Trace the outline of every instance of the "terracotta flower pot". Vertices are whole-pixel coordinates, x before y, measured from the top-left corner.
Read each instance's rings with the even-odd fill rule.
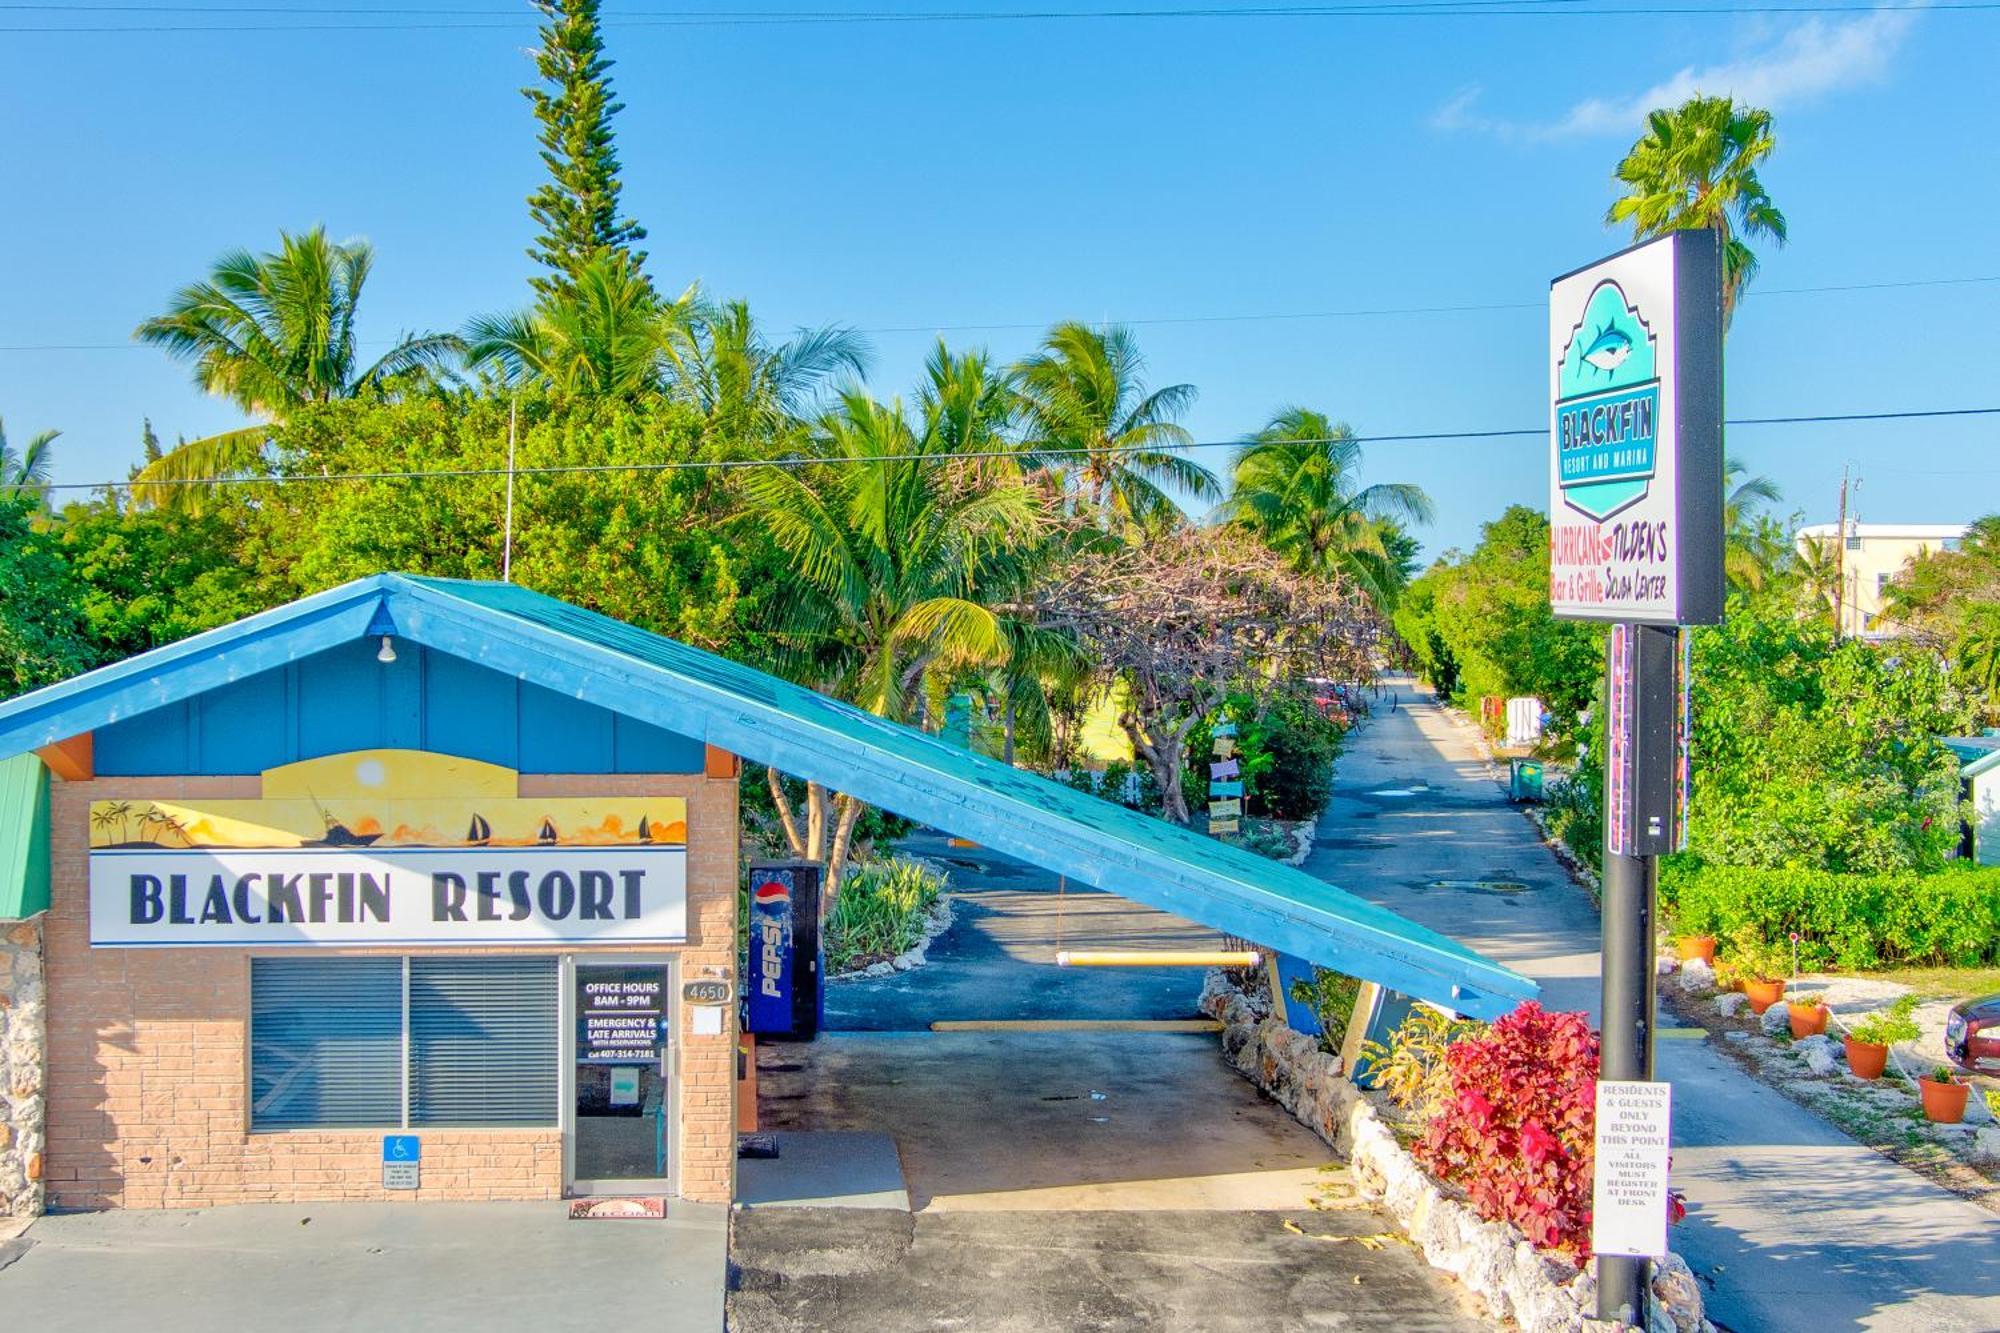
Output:
[[[1683,961],[1698,959],[1713,965],[1716,948],[1716,938],[1710,934],[1697,936],[1680,936],[1677,941],[1678,957]]]
[[[1845,1053],[1851,1071],[1856,1077],[1866,1080],[1878,1079],[1885,1071],[1889,1050],[1888,1045],[1859,1041],[1849,1036],[1844,1038]]]
[[[1919,1082],[1924,1113],[1927,1119],[1935,1123],[1956,1124],[1962,1121],[1971,1089],[1969,1084],[1961,1082],[1941,1083],[1927,1077],[1919,1077]]]
[[[1795,1040],[1801,1040],[1809,1036],[1825,1033],[1831,1011],[1817,1002],[1802,1003],[1792,1002],[1787,1005],[1790,1029]]]
[[[1743,990],[1748,998],[1749,1006],[1754,1014],[1760,1015],[1781,999],[1784,993],[1786,983],[1783,979],[1769,980],[1745,978],[1743,982]]]

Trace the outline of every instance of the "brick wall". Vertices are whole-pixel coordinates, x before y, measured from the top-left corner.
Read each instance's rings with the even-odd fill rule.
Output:
[[[111,778],[51,784],[52,902],[45,924],[48,1049],[44,1177],[50,1207],[62,1208],[194,1206],[219,1203],[353,1199],[530,1199],[559,1197],[564,1176],[558,1130],[423,1130],[422,1188],[388,1193],[380,1188],[380,1130],[249,1132],[247,1030],[250,952],[236,949],[90,949],[88,942],[88,809],[93,799],[257,797],[257,778]],[[522,775],[521,795],[651,794],[684,796],[688,803],[688,945],[678,953],[684,978],[734,971],[737,856],[736,782],[683,775]],[[733,1011],[720,1036],[695,1037],[687,1008],[680,1011],[680,1193],[694,1200],[727,1202],[733,1190]]]

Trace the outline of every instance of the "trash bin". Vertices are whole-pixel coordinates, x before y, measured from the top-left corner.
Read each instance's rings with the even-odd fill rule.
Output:
[[[1537,760],[1516,758],[1511,761],[1509,791],[1510,801],[1539,801],[1543,799],[1543,763]]]

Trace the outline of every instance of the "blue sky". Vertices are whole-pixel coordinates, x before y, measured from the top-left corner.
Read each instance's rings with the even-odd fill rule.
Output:
[[[684,0],[607,0],[628,210],[649,228],[649,269],[661,284],[745,297],[771,327],[837,321],[875,332],[877,392],[903,391],[938,327],[1519,304],[1520,309],[1138,325],[1153,378],[1202,388],[1189,424],[1202,440],[1235,438],[1290,401],[1325,410],[1365,435],[1543,426],[1546,281],[1626,242],[1601,226],[1613,167],[1650,104],[1700,86],[1772,105],[1782,143],[1764,178],[1792,223],[1790,248],[1771,252],[1729,342],[1729,410],[1735,417],[2000,404],[2000,283],[1785,295],[1801,287],[2000,276],[1990,60],[2000,44],[2000,12],[1355,17],[780,26],[642,26],[637,12],[694,8]],[[157,351],[123,347],[133,326],[228,247],[270,248],[280,230],[319,223],[378,247],[362,332],[374,341],[525,303],[531,226],[522,200],[540,174],[527,104],[533,18],[506,0],[433,0],[500,27],[455,31],[16,33],[21,26],[286,23],[273,15],[0,11],[0,360],[0,412],[13,439],[60,426],[59,481],[123,476],[147,414],[168,443],[240,422]],[[1956,421],[1736,429],[1730,449],[1776,479],[1810,522],[1831,519],[1843,462],[1864,478],[1857,508],[1868,521],[1960,521],[2000,507],[2000,417]],[[1531,440],[1374,445],[1367,479],[1418,481],[1439,504],[1429,549],[1464,543],[1507,501],[1544,501],[1544,446]],[[1032,346],[1032,326],[949,332],[1009,358]],[[264,0],[332,25],[406,20],[325,15],[366,0]]]

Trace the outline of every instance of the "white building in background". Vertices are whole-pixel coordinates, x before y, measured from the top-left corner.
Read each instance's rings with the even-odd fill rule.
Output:
[[[1839,620],[1840,632],[1851,636],[1893,634],[1894,626],[1883,619],[1888,584],[1920,555],[1941,550],[1956,550],[1968,530],[1966,524],[1907,524],[1865,523],[1849,520],[1840,548],[1844,583]],[[1834,522],[1801,527],[1794,536],[1802,552],[1812,542],[1826,547],[1840,539],[1841,527]]]

